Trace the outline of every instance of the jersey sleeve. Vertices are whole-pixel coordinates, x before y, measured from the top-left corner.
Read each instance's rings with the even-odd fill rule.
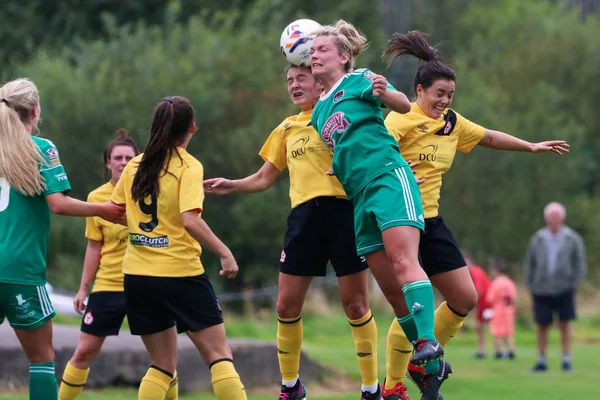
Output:
[[[388,131],[395,139],[398,143],[406,134],[408,130],[402,129],[402,125],[401,121],[402,119],[402,115],[392,110],[386,117],[384,122],[386,127]]]
[[[191,165],[183,171],[180,179],[179,200],[180,214],[187,211],[196,210],[201,211],[203,207],[204,196],[203,181],[203,167],[199,162]]]
[[[121,177],[118,182],[111,196],[110,201],[116,204],[121,205],[126,205],[126,198],[125,194],[126,182],[130,174],[130,167],[131,163],[128,163],[122,172]]]
[[[457,150],[466,153],[470,152],[481,140],[483,137],[486,129],[479,125],[474,123],[455,112],[457,117],[456,126],[458,137]]]
[[[58,151],[52,142],[45,140],[45,144],[39,149],[45,162],[40,169],[40,173],[46,185],[46,188],[43,193],[44,197],[55,193],[66,193],[71,190],[71,186],[60,160]]]
[[[361,99],[367,100],[380,106],[384,106],[383,102],[377,97],[373,93],[372,86],[372,82],[376,74],[370,70],[365,68],[361,79],[360,79]],[[388,90],[397,91],[394,86],[389,83],[389,80],[386,85]]]
[[[98,222],[98,217],[87,217],[86,220],[85,237],[88,239],[98,241],[103,241],[103,236],[100,224]],[[88,196],[87,201],[91,203],[98,203],[93,194],[92,191]]]
[[[287,165],[286,151],[285,132],[285,123],[284,123],[273,130],[268,138],[259,152],[259,154],[264,161],[268,161],[274,165],[280,173]]]

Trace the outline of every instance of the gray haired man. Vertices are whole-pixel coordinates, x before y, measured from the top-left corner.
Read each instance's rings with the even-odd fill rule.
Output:
[[[534,315],[537,326],[538,359],[532,371],[537,372],[547,371],[546,353],[548,342],[548,332],[552,324],[554,313],[558,313],[559,325],[563,355],[562,362],[562,369],[569,372],[572,367],[570,354],[571,338],[571,327],[570,322],[576,318],[575,305],[575,290],[585,277],[587,269],[585,249],[581,236],[576,232],[565,225],[566,213],[564,205],[554,202],[547,205],[544,210],[545,227],[536,232],[530,240],[526,253],[524,263],[525,284],[532,294]]]

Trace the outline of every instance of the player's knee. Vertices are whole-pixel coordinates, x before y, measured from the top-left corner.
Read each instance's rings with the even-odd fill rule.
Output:
[[[51,362],[55,360],[55,353],[53,348],[50,344],[50,346],[46,346],[28,354],[28,358],[30,363],[40,363]]]
[[[369,305],[367,295],[363,296],[356,296],[344,299],[342,299],[342,305],[346,315],[348,318],[354,320],[362,318],[367,313],[369,309]]]
[[[474,290],[466,293],[462,296],[456,307],[452,303],[452,308],[462,315],[466,315],[476,307],[478,302],[478,297],[477,292]]]
[[[219,346],[211,349],[207,352],[206,357],[206,362],[209,366],[213,363],[218,360],[229,359],[233,359],[232,353],[230,347],[226,344],[222,345],[224,346]]]
[[[284,296],[280,296],[277,301],[277,313],[278,317],[283,318],[293,318],[297,317],[301,314],[302,308],[302,304],[296,300],[291,298],[287,298]]]
[[[89,366],[95,357],[98,351],[90,346],[78,346],[72,358],[72,361],[77,364],[80,365],[84,364]]]
[[[405,254],[401,253],[402,254],[395,254],[391,255],[390,259],[393,265],[394,270],[397,276],[400,277],[406,275],[412,268],[419,267],[418,260],[412,258]]]

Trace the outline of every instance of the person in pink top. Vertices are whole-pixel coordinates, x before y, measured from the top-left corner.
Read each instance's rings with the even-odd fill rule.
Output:
[[[515,324],[517,288],[515,284],[507,275],[507,266],[505,262],[496,258],[492,263],[491,273],[492,281],[488,289],[485,300],[493,312],[490,322],[490,332],[495,339],[496,359],[515,359],[515,343],[514,339],[515,331]],[[502,351],[504,346],[507,351]]]
[[[486,308],[485,300],[487,291],[491,281],[484,269],[474,263],[470,255],[463,251],[463,255],[476,291],[478,296],[478,300],[475,311],[475,317],[477,340],[477,351],[474,356],[474,358],[479,359],[485,358],[485,334],[484,325],[486,321],[483,316],[483,312]]]

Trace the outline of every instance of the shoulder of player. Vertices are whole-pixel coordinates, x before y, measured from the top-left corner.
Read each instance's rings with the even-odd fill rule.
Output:
[[[298,123],[299,115],[294,115],[286,118],[273,130],[272,134],[278,134],[284,136],[288,135],[298,127]]]
[[[91,191],[88,195],[87,202],[98,203],[105,202],[109,200],[114,190],[113,186],[110,182],[106,182],[106,183]]]
[[[181,157],[181,161],[183,162],[182,169],[199,169],[197,168],[203,169],[203,165],[202,164],[199,160],[189,153],[188,154],[187,150],[182,152],[180,151],[179,153]],[[178,158],[175,154],[174,157],[176,159]]]
[[[358,68],[347,74],[347,77],[353,78],[352,77],[358,78],[362,77],[370,81],[377,75],[374,72],[367,68]]]
[[[35,136],[32,136],[32,140],[36,145],[42,152],[50,148],[56,149],[56,147],[53,142],[47,139]]]

